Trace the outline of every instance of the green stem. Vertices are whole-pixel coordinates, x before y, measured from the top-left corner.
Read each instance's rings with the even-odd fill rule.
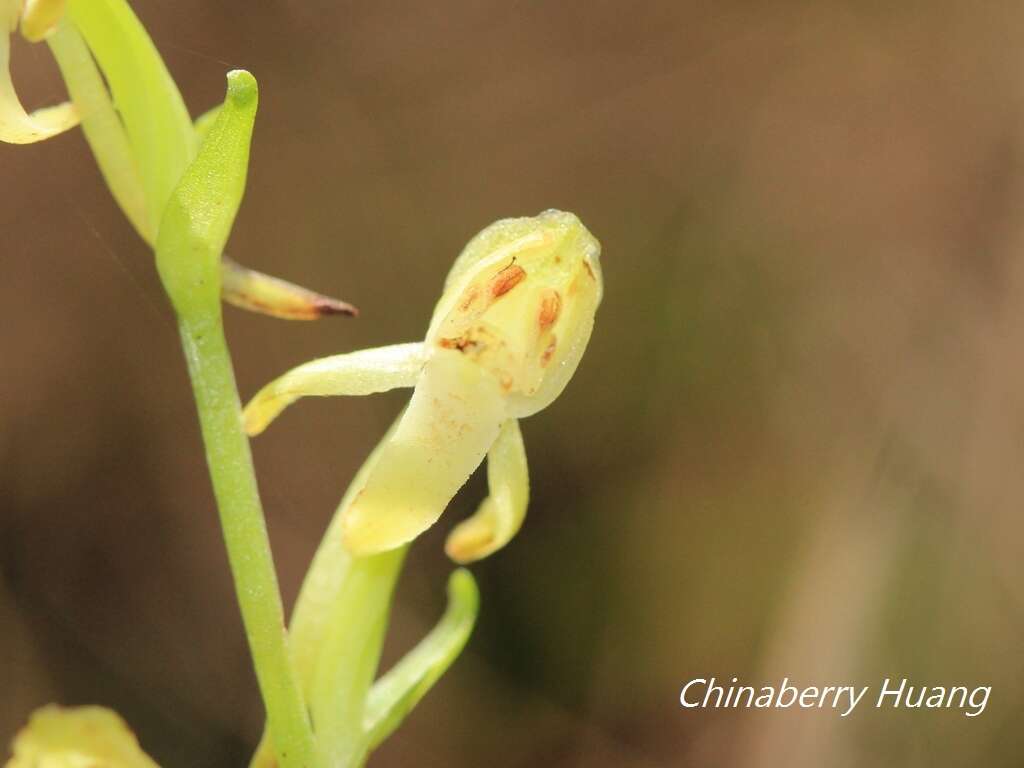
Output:
[[[248,441],[242,430],[239,397],[218,308],[182,313],[179,318],[181,337],[197,406],[208,463],[236,591],[278,761],[283,768],[308,768],[315,765],[313,734],[289,655],[283,610]]]

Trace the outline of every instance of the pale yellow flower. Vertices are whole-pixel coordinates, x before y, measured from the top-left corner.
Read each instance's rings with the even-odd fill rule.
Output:
[[[0,0],[0,141],[17,144],[27,144],[47,139],[77,125],[79,116],[73,105],[67,102],[28,113],[21,104],[12,81],[10,71],[10,37],[21,22],[23,34],[33,42],[43,39],[53,30],[63,14],[64,4],[63,0],[31,0],[23,7],[22,0]]]
[[[424,341],[367,350],[322,359],[297,367],[263,388],[245,409],[245,427],[251,435],[259,434],[289,403],[308,395],[361,395],[414,386],[412,398],[396,429],[387,438],[363,484],[342,514],[345,545],[356,555],[367,555],[393,549],[410,541],[433,524],[484,457],[488,457],[490,494],[473,516],[456,527],[446,543],[449,555],[460,563],[480,559],[504,545],[520,528],[528,501],[528,474],[518,420],[544,409],[562,392],[578,365],[590,337],[595,314],[603,293],[599,243],[573,214],[551,210],[532,218],[505,219],[488,227],[470,241],[450,271]]]

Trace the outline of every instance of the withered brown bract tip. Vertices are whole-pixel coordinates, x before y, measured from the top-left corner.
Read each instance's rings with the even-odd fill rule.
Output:
[[[324,297],[316,302],[315,308],[317,316],[323,316],[342,315],[352,317],[359,317],[359,312],[358,308],[348,303],[342,301]]]
[[[355,317],[359,314],[358,309],[349,303],[319,293],[270,275],[264,274],[241,265],[225,256],[222,260],[222,296],[225,301],[243,309],[281,319],[305,321],[316,320],[325,316],[340,315]]]

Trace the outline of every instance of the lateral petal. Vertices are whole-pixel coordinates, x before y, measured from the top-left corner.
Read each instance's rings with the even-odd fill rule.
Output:
[[[527,509],[529,497],[529,484],[526,454],[517,419],[508,419],[503,426],[498,438],[487,454],[489,495],[480,505],[474,515],[460,523],[449,535],[445,548],[448,555],[456,562],[464,564],[484,558],[506,545],[522,526]]]

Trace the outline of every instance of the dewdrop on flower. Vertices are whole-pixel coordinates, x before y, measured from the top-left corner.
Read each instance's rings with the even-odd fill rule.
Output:
[[[458,563],[480,559],[506,544],[522,525],[528,500],[528,473],[518,420],[542,410],[560,394],[575,371],[588,342],[603,289],[599,259],[600,245],[574,214],[551,210],[532,218],[504,219],[486,228],[470,241],[451,269],[424,341],[356,352],[317,360],[294,369],[263,388],[244,409],[245,426],[250,435],[259,434],[286,406],[306,395],[358,395],[414,386],[412,397],[396,428],[381,447],[361,489],[342,513],[345,547],[358,556],[391,550],[408,542],[435,523],[458,490],[487,456],[489,494],[474,515],[456,527],[447,540],[446,551]]]

